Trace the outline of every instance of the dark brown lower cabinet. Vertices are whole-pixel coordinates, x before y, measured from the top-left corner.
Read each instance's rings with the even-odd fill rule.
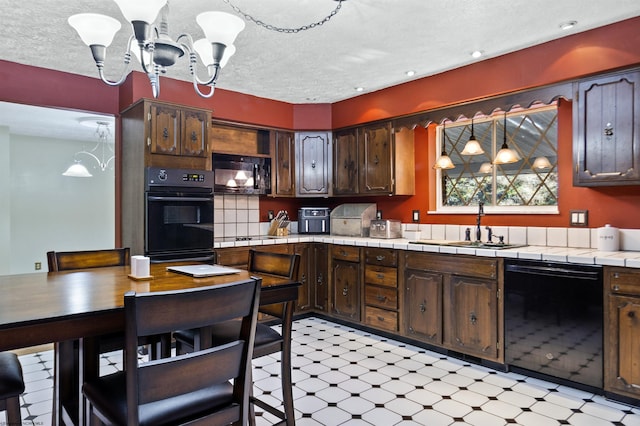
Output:
[[[498,308],[497,285],[495,281],[467,277],[451,276],[444,284],[444,305],[445,343],[453,349],[471,355],[494,359],[498,357]]]
[[[330,258],[331,278],[331,313],[336,316],[355,321],[360,321],[360,295],[361,273],[359,247],[333,245],[330,250],[331,254]]]
[[[628,397],[636,399],[640,398],[640,272],[622,268],[608,268],[605,272],[605,297],[608,302],[608,309],[605,309],[605,359],[604,384],[605,390]]]
[[[404,310],[405,322],[404,333],[409,337],[417,339],[436,345],[441,345],[443,340],[442,325],[442,297],[443,275],[439,273],[435,273],[416,269],[404,269]]]
[[[323,243],[295,243],[293,251],[301,256],[299,274],[301,285],[299,288],[299,295],[296,310],[298,312],[304,312],[312,309],[318,311],[327,312],[327,291],[328,287],[327,278],[327,245]]]

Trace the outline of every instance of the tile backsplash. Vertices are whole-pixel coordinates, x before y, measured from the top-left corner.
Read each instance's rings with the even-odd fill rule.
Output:
[[[492,241],[498,241],[497,236],[504,236],[505,243],[516,244],[523,244],[535,246],[544,246],[597,249],[597,228],[525,227],[509,227],[491,226],[494,237]],[[471,239],[475,241],[475,227],[467,225],[421,224],[407,223],[403,225],[403,231],[420,231],[419,239],[429,239],[464,240],[467,227],[471,229]],[[640,251],[640,229],[620,229],[620,251]],[[483,226],[481,230],[483,242],[487,240],[487,229]],[[416,233],[411,233],[413,238]]]
[[[214,196],[214,237],[242,237],[260,235],[261,233],[259,217],[259,196],[255,195],[243,195],[221,194]]]

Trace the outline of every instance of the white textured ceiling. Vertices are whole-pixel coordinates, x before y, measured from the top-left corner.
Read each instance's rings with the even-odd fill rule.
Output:
[[[405,71],[414,70],[416,79],[472,63],[470,52],[482,50],[488,58],[640,15],[640,0],[628,0],[346,0],[337,14],[324,25],[296,34],[285,34],[267,30],[250,22],[236,40],[237,52],[223,71],[217,87],[291,103],[330,103],[357,96],[354,87],[361,86],[365,93],[408,81]],[[97,72],[89,50],[67,23],[69,15],[85,12],[104,13],[120,20],[123,26],[109,50],[106,66],[107,74],[115,79],[122,68],[120,64],[130,27],[112,0],[0,0],[1,11],[0,38],[0,59],[95,77]],[[321,20],[339,4],[334,0],[170,0],[170,33],[174,38],[185,31],[197,38],[204,36],[195,21],[196,14],[208,10],[233,11],[227,1],[266,23],[281,27],[296,27]],[[184,57],[168,71],[167,77],[188,80],[187,61]],[[560,23],[571,20],[579,22],[573,30],[561,31]]]

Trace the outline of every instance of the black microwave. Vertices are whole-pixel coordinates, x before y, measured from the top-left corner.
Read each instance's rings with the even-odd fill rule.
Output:
[[[214,193],[249,194],[257,194],[262,195],[271,193],[271,159],[267,157],[258,157],[228,154],[212,153],[212,167],[214,174]]]

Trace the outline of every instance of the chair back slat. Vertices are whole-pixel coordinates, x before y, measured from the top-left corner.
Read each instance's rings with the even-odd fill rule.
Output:
[[[125,266],[130,264],[130,248],[117,248],[115,249],[92,250],[82,251],[73,251],[61,252],[51,251],[47,252],[48,267],[50,272],[100,267],[119,266]]]
[[[145,293],[137,294],[131,291],[125,295],[126,334],[126,366],[128,424],[138,424],[138,410],[134,408],[144,404],[176,398],[196,398],[217,386],[229,386],[229,380],[233,381],[233,397],[226,409],[212,417],[207,417],[210,422],[215,418],[215,424],[240,421],[247,424],[251,361],[254,345],[261,279],[253,278],[232,283],[174,291]],[[210,330],[220,323],[235,318],[241,318],[240,334],[236,340],[222,344],[212,344],[188,354],[144,362],[138,362],[136,347],[140,338],[176,331],[187,327]]]
[[[139,403],[143,404],[180,395],[188,394],[207,387],[212,383],[223,383],[239,376],[241,367],[242,353],[244,342],[236,341],[225,345],[211,348],[193,353],[158,360],[140,365],[138,369],[139,395]]]
[[[297,254],[279,253],[263,251],[257,251],[253,249],[249,251],[249,259],[248,270],[252,272],[269,274],[288,278],[294,280],[298,280],[299,260],[300,256]]]
[[[136,299],[137,308],[135,312],[138,336],[144,336],[157,335],[178,330],[199,328],[232,319],[247,316],[250,312],[252,306],[239,302],[252,298],[255,292],[252,280],[248,280],[246,286],[232,285],[218,285],[215,292],[203,292],[196,289],[177,292],[155,292],[142,295]],[[170,294],[169,298],[163,296]]]

